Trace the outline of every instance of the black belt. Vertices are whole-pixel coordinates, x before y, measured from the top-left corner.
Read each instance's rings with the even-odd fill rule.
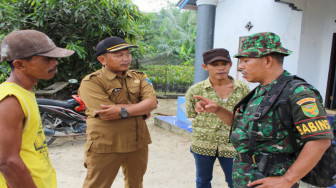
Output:
[[[294,154],[269,154],[269,159],[268,159],[272,164],[276,164],[283,163],[287,161],[291,160],[295,157]],[[251,156],[245,153],[238,153],[238,160],[241,162],[252,164],[257,164],[260,160],[262,156],[263,155],[253,155]]]

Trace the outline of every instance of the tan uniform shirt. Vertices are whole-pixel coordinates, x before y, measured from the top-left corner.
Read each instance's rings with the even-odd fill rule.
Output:
[[[79,90],[79,94],[81,98],[87,106],[86,114],[88,115],[87,122],[87,140],[85,150],[96,153],[127,152],[132,152],[151,143],[150,135],[145,121],[142,116],[135,116],[124,119],[112,120],[102,120],[94,114],[94,110],[101,110],[101,104],[107,105],[122,104],[134,104],[146,99],[152,99],[156,100],[156,96],[153,86],[146,80],[146,76],[142,73],[134,71],[126,71],[124,78],[120,78],[115,74],[103,68],[87,76],[82,81]]]

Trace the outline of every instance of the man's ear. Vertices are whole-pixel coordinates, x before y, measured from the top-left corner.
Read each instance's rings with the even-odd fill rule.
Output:
[[[273,57],[271,56],[266,56],[264,57],[266,68],[270,68],[275,62],[273,61],[275,61]]]
[[[20,59],[16,60],[14,60],[12,64],[13,64],[15,70],[16,69],[20,69],[24,70],[26,67],[25,68],[26,65],[24,61]]]
[[[97,57],[97,59],[104,67],[106,63],[105,59],[106,59],[104,55],[101,55]]]
[[[203,63],[202,66],[202,67],[205,71],[209,71],[207,69],[207,65]]]

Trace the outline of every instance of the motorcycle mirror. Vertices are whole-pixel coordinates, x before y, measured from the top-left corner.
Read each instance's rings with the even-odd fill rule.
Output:
[[[68,82],[72,84],[74,84],[78,83],[78,80],[76,79],[69,79]]]

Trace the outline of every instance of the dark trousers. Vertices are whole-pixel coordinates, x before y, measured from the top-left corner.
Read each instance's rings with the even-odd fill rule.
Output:
[[[233,187],[232,180],[232,174],[233,158],[218,157],[218,153],[217,151],[216,156],[209,156],[197,154],[193,152],[192,152],[194,156],[195,160],[196,168],[196,187],[199,188],[211,188],[211,182],[213,175],[213,168],[216,158],[218,158],[220,164],[224,172],[226,181],[227,182],[229,187]]]

